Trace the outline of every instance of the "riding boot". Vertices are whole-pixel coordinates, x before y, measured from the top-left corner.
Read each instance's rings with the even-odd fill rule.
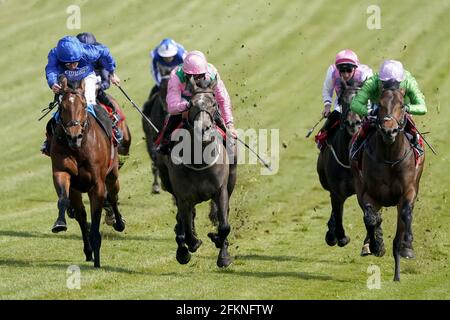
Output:
[[[116,109],[114,105],[108,97],[106,93],[102,90],[99,90],[97,94],[97,98],[99,102],[111,108],[113,114],[117,113],[116,112]]]
[[[325,131],[329,133],[327,135],[329,138],[334,131],[335,126],[334,125],[340,118],[341,113],[339,111],[335,110],[327,117],[327,119],[320,131],[325,132]]]
[[[176,128],[179,124],[182,119],[182,115],[180,114],[178,115],[171,115],[168,120],[167,124],[163,130],[163,136],[161,142],[157,148],[158,152],[164,155],[168,155],[170,153],[171,143],[170,138],[172,133]]]
[[[365,121],[357,134],[356,138],[352,144],[351,146],[350,153],[350,158],[354,161],[358,161],[359,156],[359,152],[364,142],[368,136],[371,131],[373,130],[373,126],[372,125],[369,121]]]
[[[41,147],[40,150],[44,155],[50,156],[51,141],[52,139],[54,127],[56,126],[56,121],[53,116],[47,123],[46,126],[46,138]]]
[[[46,134],[46,138],[40,148],[41,153],[47,156],[50,156],[50,142],[52,138],[47,132]]]

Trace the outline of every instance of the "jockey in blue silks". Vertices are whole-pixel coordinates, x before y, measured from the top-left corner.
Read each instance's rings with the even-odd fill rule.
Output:
[[[173,40],[169,38],[165,38],[160,42],[158,46],[153,49],[150,54],[152,60],[151,67],[151,73],[153,78],[155,82],[155,85],[150,92],[149,99],[158,91],[162,80],[163,76],[169,77],[171,71],[177,66],[182,63],[186,55],[186,51],[182,45],[177,43]]]
[[[88,111],[95,115],[94,107],[96,104],[96,87],[98,80],[94,70],[97,63],[109,72],[109,78],[112,83],[117,85],[120,84],[120,78],[115,74],[116,64],[109,50],[106,46],[99,44],[85,44],[79,41],[76,37],[70,36],[66,36],[59,40],[57,46],[49,51],[48,58],[48,62],[45,69],[47,81],[49,86],[54,93],[58,94],[61,89],[57,79],[63,74],[69,82],[74,82],[84,80],[85,84],[85,95]],[[47,125],[47,138],[40,150],[45,154],[49,155],[49,134],[51,134],[50,126],[52,121],[58,120],[58,113],[57,111]]]

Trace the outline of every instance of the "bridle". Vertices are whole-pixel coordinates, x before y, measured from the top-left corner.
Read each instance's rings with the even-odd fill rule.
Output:
[[[187,125],[191,128],[193,127],[193,123],[190,121],[191,117],[189,113],[193,110],[192,107],[193,107],[191,102],[193,97],[199,94],[211,94],[214,96],[213,92],[210,90],[198,90],[191,95],[191,100],[189,104],[189,109],[188,114]],[[215,116],[214,118],[214,116],[209,110],[202,106],[198,106],[196,111],[192,117],[193,121],[198,117],[200,113],[206,113],[209,117],[212,123],[214,123]],[[216,101],[213,97],[213,101],[214,113],[218,112],[218,106]]]
[[[79,138],[82,138],[85,131],[88,125],[87,109],[87,105],[85,103],[84,105],[84,109],[86,113],[86,117],[84,121],[78,120],[71,120],[66,123],[64,123],[64,119],[62,117],[62,102],[60,104],[60,117],[61,121],[60,123],[63,130],[67,138],[71,135],[69,131],[69,129],[73,127],[80,126],[81,128],[81,133],[79,134]],[[84,100],[84,96],[80,93],[76,91],[69,91],[64,94],[73,94],[82,97]],[[64,96],[63,95],[62,100],[63,100]]]
[[[383,119],[380,119],[379,110],[378,113],[376,120],[376,126],[379,130],[383,129],[382,124],[383,122],[392,120],[396,121],[398,133],[404,130],[406,123],[406,112],[403,112],[403,116],[401,120],[397,118],[391,113],[383,117]],[[397,90],[389,89],[385,89],[381,94],[382,96],[384,92],[388,90],[392,91],[396,91]],[[401,109],[404,110],[405,106],[403,103]]]

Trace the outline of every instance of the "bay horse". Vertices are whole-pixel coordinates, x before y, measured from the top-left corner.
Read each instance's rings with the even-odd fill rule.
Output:
[[[228,252],[228,242],[227,237],[230,232],[231,228],[228,222],[229,203],[236,181],[237,164],[234,160],[235,149],[230,150],[231,158],[221,139],[217,139],[217,130],[214,120],[214,115],[218,110],[218,106],[214,96],[214,89],[217,83],[215,79],[205,88],[199,88],[191,76],[189,81],[190,91],[192,95],[186,123],[188,133],[187,140],[188,150],[184,149],[179,154],[186,152],[190,154],[190,161],[182,161],[176,154],[176,150],[180,143],[187,143],[183,140],[175,145],[170,155],[165,156],[158,153],[157,157],[162,160],[156,162],[159,168],[163,187],[174,196],[177,209],[175,232],[177,245],[176,258],[180,264],[187,264],[191,258],[190,252],[196,252],[202,243],[197,237],[194,224],[196,204],[206,201],[211,200],[213,204],[211,210],[216,209],[218,222],[217,233],[210,232],[208,236],[219,250],[217,262],[218,267],[228,267],[231,263],[231,258]],[[211,150],[211,160],[206,162],[203,156],[206,150]],[[195,150],[195,139],[201,139],[199,150]],[[201,156],[201,163],[194,161],[197,156]],[[201,132],[201,138],[199,138],[197,132]]]
[[[87,110],[86,100],[84,96],[84,80],[80,83],[78,88],[69,88],[67,79],[63,77],[61,81],[62,98],[59,107],[60,118],[53,136],[50,151],[52,163],[53,180],[58,199],[57,205],[58,209],[58,217],[52,229],[54,233],[67,230],[65,214],[70,208],[80,226],[83,240],[86,261],[92,261],[92,253],[94,257],[94,264],[95,268],[100,268],[100,258],[101,236],[99,231],[102,209],[106,194],[115,216],[114,229],[120,232],[124,230],[125,226],[117,205],[119,188],[118,171],[118,158],[117,149],[113,145],[112,140],[100,126],[97,121]],[[91,226],[87,222],[86,211],[82,201],[82,193],[88,193],[90,202],[91,220]]]
[[[412,224],[413,211],[419,188],[419,184],[423,169],[425,154],[416,162],[413,149],[405,134],[404,130],[407,120],[406,109],[404,103],[404,89],[384,89],[381,95],[376,123],[376,132],[367,138],[366,146],[362,152],[361,170],[356,162],[352,161],[352,169],[358,201],[364,215],[364,222],[368,233],[370,250],[373,255],[380,257],[384,255],[385,251],[381,226],[382,220],[380,211],[381,207],[397,206],[397,228],[395,237],[393,241],[393,254],[395,262],[394,281],[400,281],[400,257],[409,258],[414,258]]]
[[[342,80],[343,90],[339,98],[339,102],[342,108],[338,130],[326,141],[326,147],[320,151],[317,162],[317,170],[320,182],[324,189],[329,191],[331,200],[331,215],[327,224],[328,228],[325,238],[326,242],[329,246],[333,246],[337,243],[341,248],[350,242],[350,238],[345,233],[343,225],[343,218],[344,204],[347,198],[355,194],[355,190],[352,173],[350,169],[349,154],[349,145],[353,135],[356,133],[361,125],[361,118],[355,113],[350,110],[350,104],[360,87],[358,86],[349,86]]]
[[[168,114],[167,109],[166,97],[167,93],[167,87],[170,76],[170,69],[169,72],[163,75],[160,84],[159,89],[155,94],[151,95],[142,108],[143,113],[150,119],[157,129],[161,132],[164,126],[164,122]],[[153,177],[152,192],[154,194],[160,194],[159,174],[159,170],[156,164],[157,158],[157,154],[155,142],[158,137],[158,133],[143,118],[142,120],[142,124],[145,135],[147,150],[151,160],[151,165]]]

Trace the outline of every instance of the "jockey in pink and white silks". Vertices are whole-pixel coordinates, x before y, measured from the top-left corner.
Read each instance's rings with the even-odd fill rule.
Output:
[[[187,85],[189,77],[193,77],[196,83],[206,85],[215,78],[217,82],[214,93],[217,102],[219,106],[220,114],[215,116],[216,123],[220,126],[224,126],[233,136],[237,136],[234,127],[231,100],[227,90],[217,70],[212,64],[208,63],[204,54],[199,51],[192,51],[187,54],[183,63],[178,66],[171,72],[166,100],[168,109],[170,116],[167,124],[164,129],[163,138],[158,150],[163,154],[168,154],[170,150],[170,135],[180,122],[182,118],[182,113],[188,110],[190,97],[192,96],[188,89]]]
[[[334,64],[330,65],[327,71],[322,91],[324,107],[322,114],[327,120],[320,132],[328,131],[328,137],[332,132],[329,131],[340,118],[341,108],[338,99],[342,92],[342,84],[344,81],[348,85],[355,86],[359,86],[367,79],[373,75],[372,69],[366,65],[360,63],[356,53],[349,49],[345,49],[337,53]],[[331,112],[332,101],[333,93],[336,93],[336,97],[334,103],[334,110]]]

